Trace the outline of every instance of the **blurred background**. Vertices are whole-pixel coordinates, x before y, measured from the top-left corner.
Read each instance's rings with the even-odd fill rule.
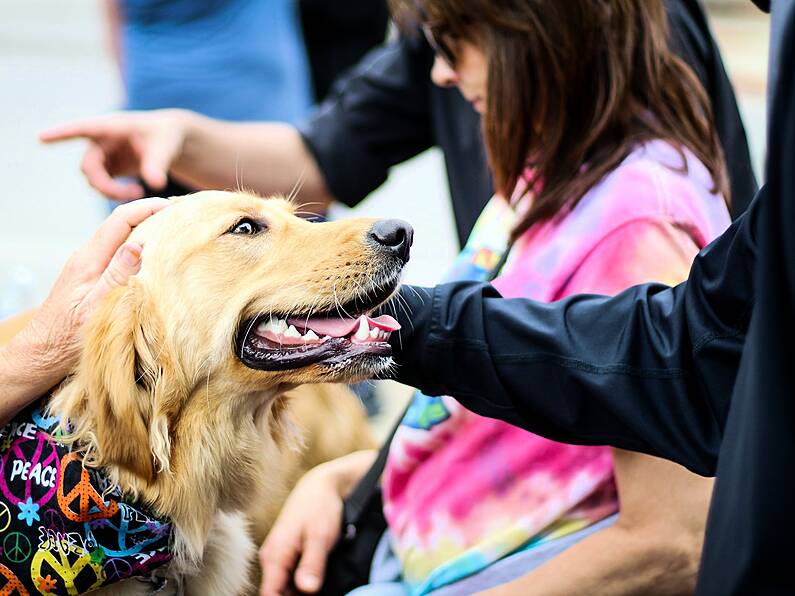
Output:
[[[51,125],[116,109],[123,103],[123,93],[103,0],[0,0],[0,179],[3,183],[0,200],[0,318],[40,302],[69,254],[88,237],[107,212],[107,205],[85,182],[78,168],[84,143],[74,142],[47,147],[38,144],[38,132]],[[433,149],[395,170],[387,183],[350,214],[398,216],[409,221],[416,229],[415,246],[406,275],[406,282],[428,285],[438,282],[457,250],[441,155]],[[768,19],[746,0],[712,0],[705,2],[730,75],[737,90],[757,172],[761,181],[766,122],[765,93],[767,66]],[[339,208],[334,215],[343,216],[350,210]],[[242,186],[246,183],[244,170],[240,175]],[[329,5],[345,4],[344,0]]]

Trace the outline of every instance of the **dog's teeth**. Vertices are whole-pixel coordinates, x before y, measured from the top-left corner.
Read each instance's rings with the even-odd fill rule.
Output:
[[[294,325],[290,325],[287,329],[283,334],[285,337],[296,338],[300,338],[301,336],[300,332],[296,329]]]
[[[315,332],[311,330],[309,330],[303,335],[304,339],[313,340],[318,340],[319,338]]]
[[[277,334],[283,334],[287,328],[286,320],[273,317],[271,317],[266,325],[266,330],[269,330]]]
[[[286,324],[282,327],[279,320],[271,317],[267,322],[263,321],[258,325],[257,330],[260,333],[264,333],[269,332],[277,334],[281,334],[286,328]]]
[[[326,334],[323,338],[324,341],[331,339],[331,336],[327,335]]]
[[[367,340],[369,336],[370,332],[366,316],[361,316],[359,320],[359,326],[353,338],[363,341]]]
[[[380,330],[377,328],[372,328],[370,331],[369,335],[371,339],[375,339],[379,338],[380,334]]]

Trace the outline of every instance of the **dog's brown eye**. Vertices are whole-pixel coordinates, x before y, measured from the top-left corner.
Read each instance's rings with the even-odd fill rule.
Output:
[[[227,233],[245,235],[252,235],[256,234],[262,230],[262,226],[256,222],[249,218],[244,218],[239,221],[231,228],[230,228]]]

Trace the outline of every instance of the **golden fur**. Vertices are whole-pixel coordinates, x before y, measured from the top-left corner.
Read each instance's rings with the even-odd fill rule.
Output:
[[[262,199],[242,193],[204,192],[180,200],[136,227],[130,239],[144,245],[142,270],[124,287],[113,290],[89,324],[84,351],[78,369],[51,401],[50,409],[72,423],[71,440],[85,453],[87,462],[104,468],[114,483],[148,503],[175,524],[175,556],[168,569],[169,586],[182,586],[187,594],[242,594],[252,590],[251,572],[255,548],[273,520],[289,487],[307,468],[329,458],[372,445],[361,409],[346,389],[332,385],[298,388],[290,400],[284,392],[302,383],[349,381],[380,372],[364,365],[329,369],[316,364],[293,370],[265,372],[244,366],[236,352],[236,337],[245,321],[267,312],[300,313],[328,310],[357,296],[365,282],[382,276],[379,254],[366,240],[374,220],[360,219],[314,225],[295,216],[291,203],[281,199]],[[242,216],[266,222],[267,230],[255,236],[241,237],[226,233]],[[109,594],[135,594],[145,591],[137,581],[111,585]],[[243,513],[256,523],[253,534]],[[290,408],[297,414],[291,423]]]

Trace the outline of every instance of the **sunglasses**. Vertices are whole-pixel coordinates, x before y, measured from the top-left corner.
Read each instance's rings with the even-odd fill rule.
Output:
[[[445,35],[434,32],[434,28],[426,23],[422,23],[421,28],[426,40],[436,55],[440,57],[450,68],[455,69],[456,59],[455,53],[445,39]]]

